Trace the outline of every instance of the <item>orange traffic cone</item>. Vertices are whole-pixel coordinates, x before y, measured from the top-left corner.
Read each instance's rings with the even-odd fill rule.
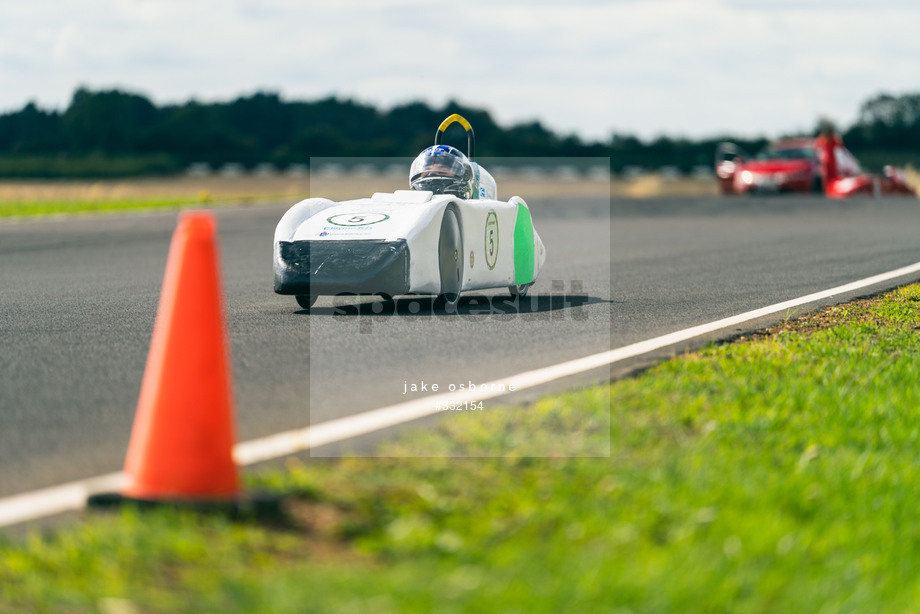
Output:
[[[239,487],[237,468],[232,457],[234,438],[231,372],[223,309],[216,240],[216,223],[212,215],[202,212],[189,212],[181,215],[170,247],[157,315],[124,468],[126,484],[122,492],[91,495],[88,502],[91,506],[107,507],[128,501],[145,505],[176,502],[224,506],[235,510]]]
[[[236,497],[239,490],[237,469],[232,457],[234,438],[231,369],[223,309],[216,240],[216,222],[211,214],[192,211],[181,216],[170,247],[158,311],[124,469],[127,479],[123,496],[140,499],[227,499]]]
[[[220,283],[215,219],[204,211],[181,214],[170,248],[157,315],[124,468],[126,484],[121,493],[93,494],[88,499],[89,506],[110,507],[129,502],[143,507],[174,504],[201,510],[226,512],[234,516],[278,519],[283,515],[279,497],[268,495],[247,496],[240,493],[238,471],[232,456],[234,437],[231,367]]]

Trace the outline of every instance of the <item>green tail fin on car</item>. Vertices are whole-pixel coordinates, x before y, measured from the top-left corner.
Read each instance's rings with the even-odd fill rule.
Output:
[[[531,215],[529,210],[522,202],[517,203],[517,214],[514,232],[514,254],[515,284],[520,285],[534,282],[534,234]]]

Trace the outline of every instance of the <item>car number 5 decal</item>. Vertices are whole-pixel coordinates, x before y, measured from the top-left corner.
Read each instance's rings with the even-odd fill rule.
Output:
[[[339,214],[326,219],[330,223],[339,226],[362,226],[374,224],[381,222],[389,218],[386,214],[373,212],[369,213],[349,214]]]
[[[497,259],[499,247],[499,229],[497,216],[494,210],[490,210],[487,216],[485,227],[484,245],[486,262],[490,270],[494,269]]]

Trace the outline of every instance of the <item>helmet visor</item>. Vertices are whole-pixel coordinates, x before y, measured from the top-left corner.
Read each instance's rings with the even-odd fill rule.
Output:
[[[425,152],[414,160],[410,169],[410,181],[431,177],[444,177],[454,179],[459,179],[463,177],[466,171],[465,161],[446,151],[435,150]]]

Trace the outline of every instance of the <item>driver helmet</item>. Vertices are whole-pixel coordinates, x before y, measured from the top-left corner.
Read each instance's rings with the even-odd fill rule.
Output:
[[[410,169],[410,185],[411,189],[420,191],[425,190],[438,194],[450,194],[465,199],[471,198],[474,190],[474,175],[472,166],[466,155],[454,147],[443,145],[435,145],[423,151],[413,162]]]

